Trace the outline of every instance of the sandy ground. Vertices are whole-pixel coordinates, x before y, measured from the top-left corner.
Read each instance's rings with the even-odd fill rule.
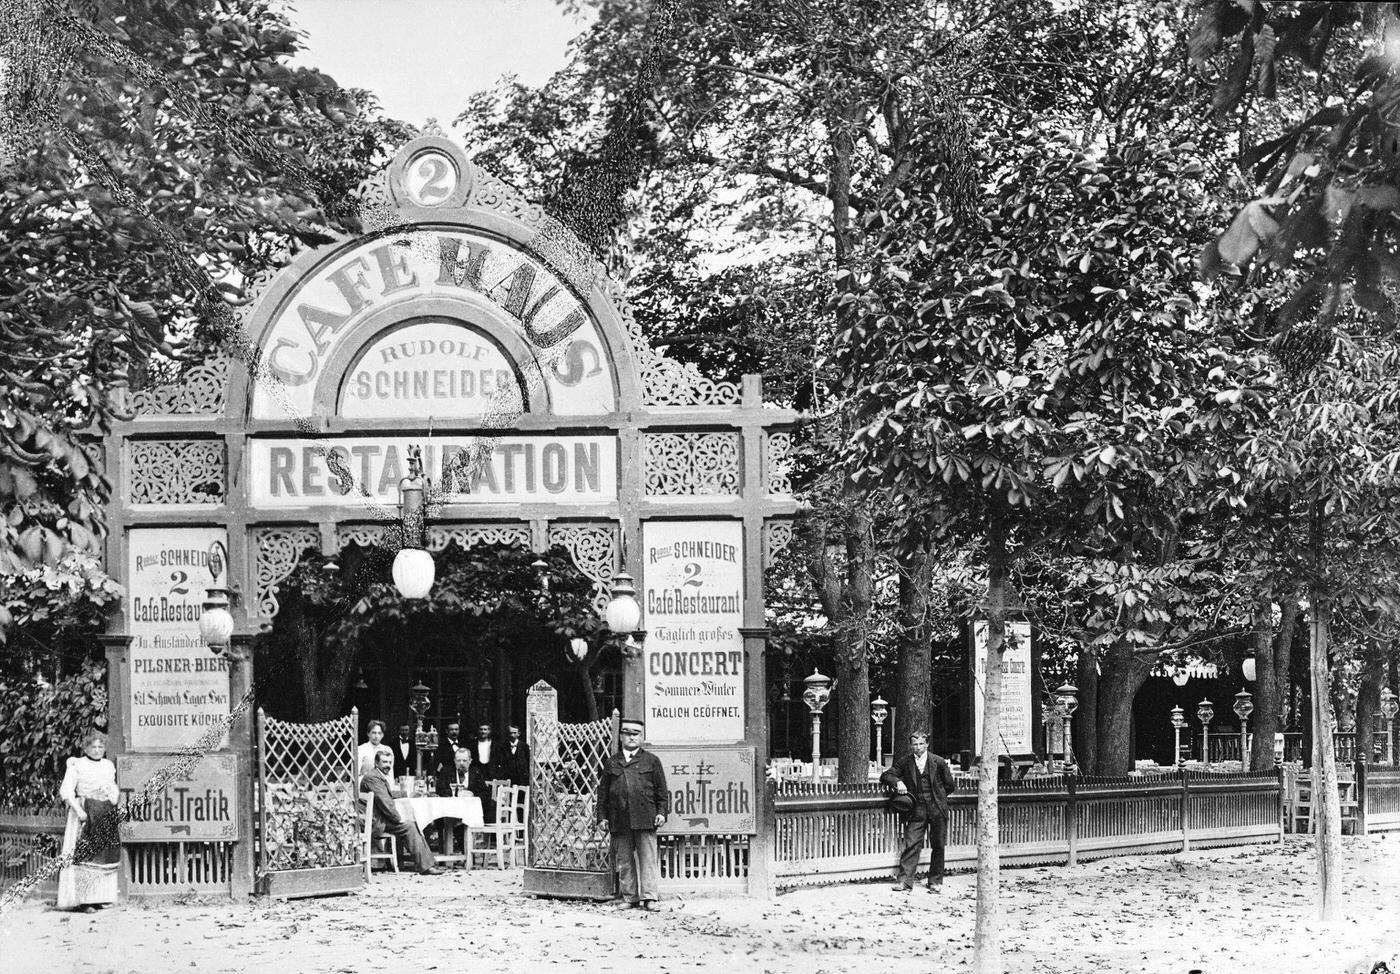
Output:
[[[270,904],[197,903],[115,907],[93,914],[62,914],[47,904],[26,902],[0,917],[0,968],[5,974],[211,972],[526,972],[567,967],[599,972],[714,972],[718,974],[831,974],[842,971],[924,972],[954,969],[970,964],[974,901],[972,875],[951,876],[941,894],[894,892],[886,882],[785,892],[772,902],[719,898],[666,901],[664,912],[614,911],[599,905],[528,898],[520,892],[520,871],[479,871],[435,877],[385,876],[355,895]],[[1251,847],[1002,872],[1007,972],[1258,972],[1368,972],[1381,959],[1400,972],[1400,836],[1343,839],[1345,906],[1339,921],[1317,922],[1312,841],[1293,836],[1281,847]]]

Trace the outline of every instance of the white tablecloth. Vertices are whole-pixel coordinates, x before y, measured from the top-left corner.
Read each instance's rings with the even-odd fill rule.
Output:
[[[447,818],[457,819],[471,827],[482,827],[484,823],[480,800],[473,796],[435,797],[402,798],[396,799],[395,804],[400,815],[404,817],[412,817],[421,828],[438,819]]]

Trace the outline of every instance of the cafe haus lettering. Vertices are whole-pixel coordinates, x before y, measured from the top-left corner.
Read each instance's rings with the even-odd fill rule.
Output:
[[[745,669],[742,636],[743,602],[742,525],[734,521],[645,522],[644,526],[644,620],[648,633],[644,651],[646,711],[649,741],[659,743],[703,741],[729,742],[743,739],[744,710],[743,695]]]
[[[449,503],[488,503],[506,501],[606,501],[616,498],[617,482],[616,440],[612,436],[536,436],[502,437],[436,437],[421,444],[425,471]],[[397,502],[399,480],[407,474],[408,442],[394,438],[336,438],[326,450],[297,440],[258,440],[250,443],[253,495],[255,503],[268,507]]]

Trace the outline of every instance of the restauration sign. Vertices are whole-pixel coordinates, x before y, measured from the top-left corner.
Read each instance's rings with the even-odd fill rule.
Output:
[[[186,775],[173,777],[163,790],[150,797],[148,802],[137,802],[143,786],[153,775],[179,760],[178,754],[123,754],[116,757],[117,775],[123,800],[129,803],[130,819],[120,825],[120,834],[122,841],[232,841],[238,838],[237,804],[238,756],[233,754],[205,754]]]
[[[649,521],[642,525],[644,610],[643,624],[648,633],[644,646],[644,689],[647,740],[654,743],[731,742],[744,740],[744,648],[740,628],[743,624],[743,525],[737,521]]]
[[[193,744],[229,714],[230,687],[227,661],[213,655],[200,636],[198,622],[208,588],[227,587],[227,530],[222,527],[131,528],[129,535],[125,609],[127,631],[131,636],[129,689],[131,746],[134,750],[174,752]],[[226,732],[214,746],[223,747],[227,740]]]
[[[1030,623],[1008,621],[1006,625],[1007,647],[1002,659],[1002,680],[999,723],[999,754],[1022,755],[1033,753],[1032,648]],[[974,645],[975,675],[973,696],[975,701],[975,734],[972,751],[980,753],[982,738],[985,680],[988,639],[986,622],[976,622],[974,626]]]
[[[557,735],[547,735],[546,743],[542,744],[535,735],[535,726],[537,720],[546,725],[558,725],[558,691],[546,681],[540,679],[528,689],[526,695],[526,742],[536,762],[549,762],[557,760]]]
[[[663,827],[658,830],[661,834],[752,834],[756,833],[755,750],[752,746],[690,748],[663,746],[649,746],[661,762],[672,797],[672,813]]]
[[[612,436],[574,436],[546,434],[509,436],[439,436],[421,442],[424,472],[443,493],[443,504],[521,502],[568,503],[607,502],[617,499],[617,439]],[[251,439],[251,503],[262,508],[398,505],[398,483],[408,472],[408,443],[402,437],[340,437],[330,439],[326,448],[300,439]]]

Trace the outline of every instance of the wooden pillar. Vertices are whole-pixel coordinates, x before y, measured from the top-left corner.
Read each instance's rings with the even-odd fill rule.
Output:
[[[1078,810],[1076,780],[1077,775],[1068,775],[1066,778],[1067,790],[1065,810],[1065,823],[1068,847],[1067,860],[1067,866],[1077,865],[1078,842]]]
[[[1189,774],[1186,770],[1178,770],[1181,781],[1180,806],[1180,817],[1182,837],[1182,852],[1190,851],[1190,802]]]
[[[1367,835],[1367,766],[1366,756],[1358,749],[1358,754],[1355,763],[1355,776],[1356,822],[1356,834],[1362,836]]]
[[[100,638],[104,648],[107,666],[107,721],[108,757],[115,764],[119,756],[130,751],[130,694],[129,687],[130,645],[133,638],[129,635],[105,635]],[[129,870],[124,853],[118,867],[119,889],[119,900],[124,901],[128,896]],[[119,782],[119,785],[131,786],[132,782]]]
[[[238,838],[233,847],[230,880],[230,895],[236,903],[254,893],[256,866],[254,844],[254,811],[253,790],[256,785],[256,767],[257,745],[255,731],[253,699],[244,700],[254,687],[253,635],[245,632],[233,634],[230,646],[230,704],[240,709],[229,730],[229,748],[237,756]]]

